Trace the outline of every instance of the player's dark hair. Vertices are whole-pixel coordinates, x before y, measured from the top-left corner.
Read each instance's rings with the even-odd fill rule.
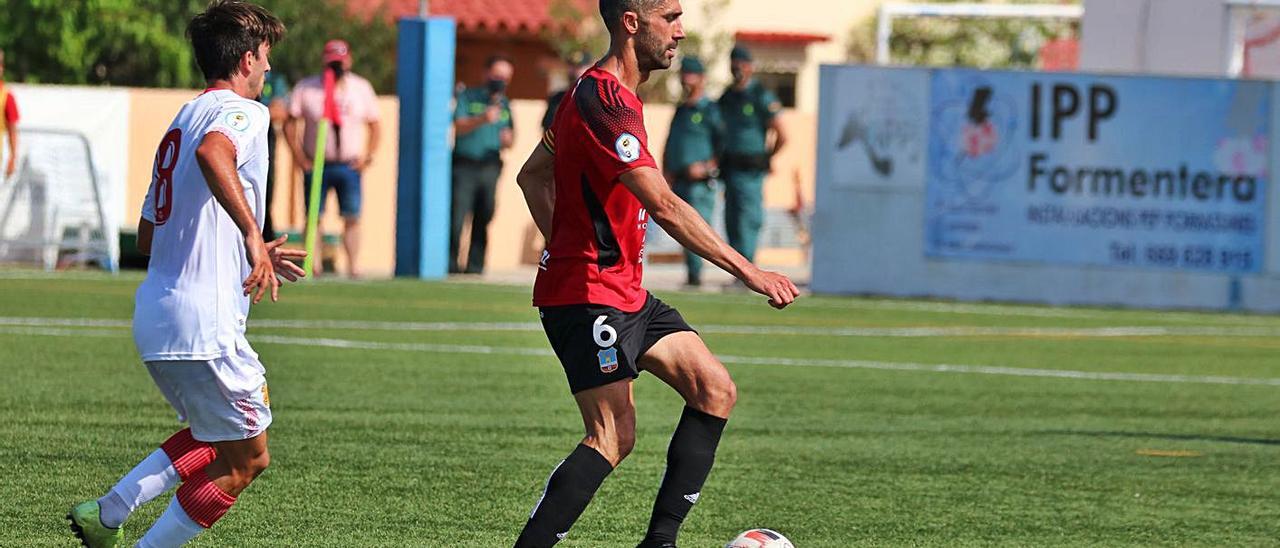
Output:
[[[197,62],[206,80],[226,79],[230,77],[245,52],[252,52],[256,57],[259,46],[265,43],[273,45],[282,39],[286,31],[284,24],[275,16],[260,6],[237,0],[213,0],[205,11],[194,17],[188,25],[186,33],[192,44]]]
[[[514,64],[511,58],[505,54],[499,53],[489,56],[486,60],[485,65],[484,65],[486,69],[490,69],[495,65],[500,62],[506,62],[510,64]]]
[[[659,5],[662,0],[600,0],[599,5],[601,16],[607,29],[611,33],[616,31],[621,22],[622,15],[627,11],[643,14]]]

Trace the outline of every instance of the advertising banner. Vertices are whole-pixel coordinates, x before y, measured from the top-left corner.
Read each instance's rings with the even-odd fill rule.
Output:
[[[961,70],[934,71],[931,83],[925,213],[925,254],[932,258],[1067,264],[1233,273],[1258,272],[1263,263],[1266,205],[1269,184],[1270,84],[1243,81]]]

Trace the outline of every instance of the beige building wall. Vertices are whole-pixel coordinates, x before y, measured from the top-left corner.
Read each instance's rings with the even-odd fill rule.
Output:
[[[875,14],[880,4],[881,0],[793,0],[781,3],[775,0],[731,0],[725,9],[708,17],[703,14],[706,0],[685,0],[682,4],[685,12],[684,21],[686,29],[727,34],[731,36],[740,31],[792,32],[822,34],[830,37],[830,41],[811,44],[804,48],[806,55],[798,74],[797,85],[797,111],[814,114],[817,110],[818,86],[818,67],[825,63],[844,63],[847,58],[848,37],[853,28]],[[720,89],[729,82],[728,59],[710,60],[709,73],[713,76],[712,89]]]
[[[398,148],[398,100],[393,97],[383,97],[379,100],[382,118],[382,143],[372,164],[365,173],[363,182],[362,251],[359,261],[365,275],[372,277],[388,277],[394,273],[394,250],[396,183]],[[196,90],[131,89],[131,121],[129,131],[129,156],[123,229],[132,230],[136,228],[142,202],[151,179],[155,151],[161,138],[181,106],[200,92]],[[305,221],[302,200],[302,174],[295,169],[282,135],[277,142],[277,181],[272,212],[277,232],[301,231]],[[321,224],[323,233],[338,233],[342,230],[336,203],[330,196]],[[345,255],[338,252],[338,267],[345,271]],[[300,247],[302,242],[292,242]]]
[[[513,108],[517,130],[514,147],[504,154],[505,165],[498,185],[497,208],[490,229],[490,245],[487,256],[487,269],[507,270],[536,262],[542,244],[514,178],[520,166],[541,138],[540,121],[545,108],[544,101],[514,101]],[[398,101],[393,97],[380,98],[382,114],[382,143],[372,166],[363,175],[362,250],[359,260],[364,273],[370,277],[390,277],[394,271],[394,263],[398,137]],[[132,89],[131,94],[132,118],[129,131],[129,155],[123,228],[134,230],[152,173],[155,149],[177,110],[199,92],[194,90]],[[790,208],[795,202],[797,179],[806,203],[812,203],[816,123],[814,115],[787,110],[782,115],[792,141],[775,162],[775,171],[765,183],[767,208]],[[277,231],[300,231],[305,221],[302,200],[302,180],[281,137],[277,150],[277,185],[272,209]],[[652,105],[645,111],[652,152],[660,160],[674,108],[668,105]],[[803,260],[798,250],[765,250],[760,251],[761,263],[791,265]],[[342,224],[331,197],[321,222],[325,234],[340,233]],[[345,255],[339,252],[337,266],[345,272]]]

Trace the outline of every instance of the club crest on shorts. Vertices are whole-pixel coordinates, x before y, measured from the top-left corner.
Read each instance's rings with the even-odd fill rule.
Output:
[[[617,370],[619,365],[616,348],[612,347],[598,351],[599,366],[602,373],[611,373]]]
[[[624,132],[618,138],[615,143],[615,149],[620,159],[624,162],[629,163],[639,159],[640,155],[640,150],[639,141],[634,135]]]

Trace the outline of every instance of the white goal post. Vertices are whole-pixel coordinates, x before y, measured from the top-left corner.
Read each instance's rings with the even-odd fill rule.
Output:
[[[921,3],[887,2],[880,6],[877,19],[876,54],[876,63],[880,65],[890,64],[890,39],[892,35],[892,26],[894,18],[921,17],[1052,19],[1080,20],[1085,10],[1082,5],[1036,4]]]
[[[1280,78],[1280,0],[1225,0],[1227,14],[1223,50],[1226,54],[1226,74],[1231,77],[1247,77]]]
[[[83,133],[67,130],[23,127],[20,131],[22,153],[19,158],[19,169],[14,178],[0,182],[0,266],[16,265],[33,266],[49,271],[68,266],[93,265],[114,272],[118,269],[118,229],[109,220],[106,210],[102,178],[94,161],[89,142]]]

